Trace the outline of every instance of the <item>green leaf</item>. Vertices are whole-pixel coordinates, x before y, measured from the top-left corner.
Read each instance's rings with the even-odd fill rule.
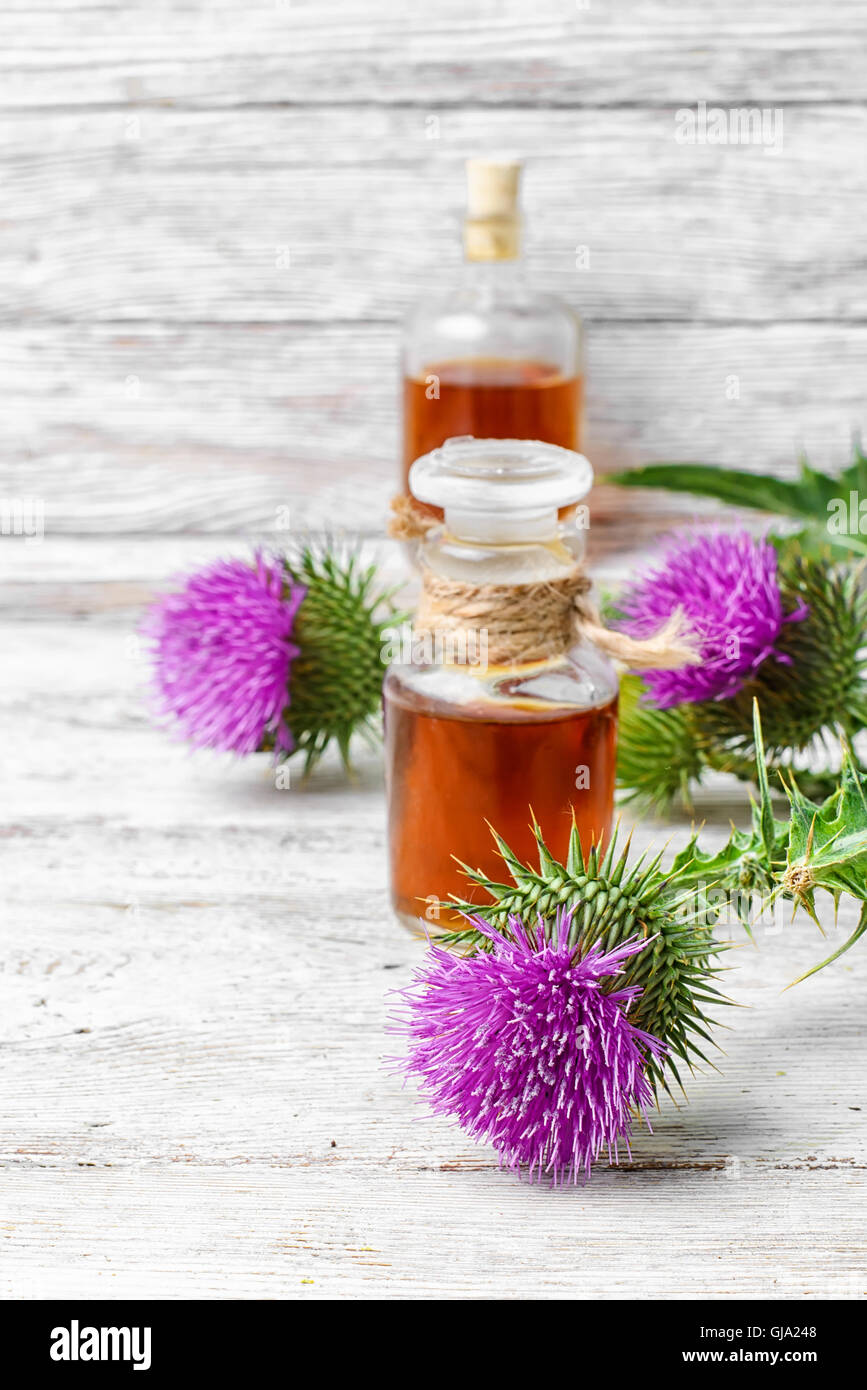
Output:
[[[857,446],[853,462],[836,477],[814,470],[805,458],[801,458],[799,476],[795,479],[782,479],[769,474],[755,473],[695,462],[658,463],[605,476],[604,481],[631,488],[642,487],[689,493],[726,502],[731,505],[800,519],[824,530],[827,539],[857,554],[867,554],[867,536],[861,534],[855,517],[850,517],[850,494],[855,493],[860,498],[867,498],[867,458]],[[856,528],[850,529],[851,520],[856,520]]]
[[[760,801],[758,806],[753,803],[754,819],[754,828],[760,834],[763,848],[770,863],[777,849],[780,826],[773,814],[765,755],[759,704],[754,698],[753,705],[753,731],[756,760],[757,782],[760,794]]]

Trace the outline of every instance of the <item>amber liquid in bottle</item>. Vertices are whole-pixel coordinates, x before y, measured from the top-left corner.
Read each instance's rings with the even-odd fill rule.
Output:
[[[441,445],[449,437],[472,434],[478,438],[510,438],[539,440],[579,451],[581,447],[582,379],[578,376],[565,377],[556,367],[540,361],[495,359],[461,359],[430,364],[419,376],[404,379],[404,477],[415,459]]]
[[[386,766],[391,769],[390,859],[394,909],[408,925],[425,918],[429,930],[464,924],[464,917],[432,906],[434,900],[447,900],[450,894],[473,901],[488,901],[486,893],[471,886],[452,855],[501,883],[508,876],[486,822],[494,826],[523,862],[539,862],[530,823],[532,810],[553,855],[565,858],[574,814],[583,848],[604,840],[610,832],[615,780],[617,700],[595,709],[563,712],[510,708],[505,717],[485,718],[483,710],[456,712],[405,690],[390,690],[385,699]]]

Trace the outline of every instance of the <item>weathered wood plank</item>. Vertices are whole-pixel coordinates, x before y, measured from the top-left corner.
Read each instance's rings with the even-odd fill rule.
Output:
[[[73,1286],[78,1298],[481,1299],[685,1299],[689,1300],[863,1298],[866,1285],[862,1265],[863,1172],[824,1171],[819,1164],[797,1171],[774,1171],[743,1164],[740,1181],[730,1181],[723,1169],[596,1174],[588,1188],[559,1193],[531,1192],[511,1178],[443,1160],[420,1172],[409,1167],[402,1152],[386,1153],[371,1171],[300,1164],[285,1170],[246,1164],[220,1170],[197,1164],[184,1150],[173,1166],[142,1166],[121,1171],[4,1172],[4,1262],[0,1283],[4,1297],[67,1298]],[[338,1121],[338,1144],[353,1132]]]
[[[0,89],[5,106],[173,101],[205,105],[366,99],[427,104],[472,100],[493,104],[562,104],[681,100],[685,92],[697,92],[712,100],[825,98],[839,93],[867,96],[860,44],[865,29],[863,8],[854,0],[841,0],[831,12],[800,0],[731,5],[718,0],[670,5],[663,0],[623,0],[616,6],[541,0],[529,9],[523,0],[485,0],[469,9],[459,0],[395,6],[390,0],[340,0],[325,7],[299,0],[258,0],[242,6],[197,0],[182,5],[143,5],[127,0],[74,7],[65,0],[47,0],[35,12],[27,0],[14,0],[0,15]]]
[[[269,322],[399,318],[411,301],[460,269],[465,155],[510,147],[529,156],[526,186],[529,268],[538,287],[567,296],[593,319],[867,319],[865,257],[858,231],[867,190],[867,108],[842,105],[786,109],[779,148],[678,144],[674,109],[604,112],[451,110],[442,114],[432,141],[425,112],[376,108],[213,112],[149,110],[20,115],[0,133],[4,195],[0,242],[0,314],[11,317]]]
[[[134,328],[33,326],[0,330],[0,498],[42,498],[47,532],[272,530],[289,516],[292,525],[334,525],[378,533],[398,474],[398,355],[396,330],[385,325],[273,326]],[[599,472],[656,458],[701,458],[740,467],[791,473],[802,445],[819,466],[837,466],[848,458],[851,432],[864,425],[867,328],[853,325],[723,326],[591,324],[587,452]],[[604,504],[633,517],[645,504],[619,494]]]

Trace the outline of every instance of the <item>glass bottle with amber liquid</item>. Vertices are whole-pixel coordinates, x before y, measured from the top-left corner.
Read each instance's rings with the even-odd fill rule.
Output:
[[[540,440],[578,451],[581,447],[583,390],[581,321],[561,300],[535,292],[524,277],[521,260],[521,220],[518,201],[521,164],[514,160],[468,160],[468,204],[464,230],[465,267],[458,284],[438,287],[412,311],[405,323],[403,353],[404,397],[404,483],[414,460],[455,436]]]
[[[593,476],[587,460],[570,451],[537,443],[455,439],[414,463],[409,479],[414,498],[444,512],[444,522],[429,530],[418,547],[423,589],[412,643],[389,668],[383,685],[392,896],[398,918],[418,930],[420,918],[431,931],[465,922],[446,905],[451,895],[479,902],[458,860],[500,882],[504,871],[489,828],[493,826],[525,863],[534,856],[533,817],[553,854],[565,857],[574,815],[583,847],[603,843],[611,828],[615,780],[618,680],[608,657],[576,632],[569,588],[579,571],[583,536],[573,521],[563,524],[557,514],[573,507],[588,490]]]

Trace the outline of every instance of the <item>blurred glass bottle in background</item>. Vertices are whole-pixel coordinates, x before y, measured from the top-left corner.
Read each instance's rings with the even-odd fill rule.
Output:
[[[472,159],[467,162],[468,204],[464,230],[465,267],[457,285],[439,288],[414,308],[405,324],[403,352],[404,396],[404,492],[411,463],[453,436],[473,435],[483,438],[533,439],[580,451],[583,397],[582,332],[579,318],[563,301],[534,291],[525,281],[521,259],[521,218],[519,208],[520,161]]]

